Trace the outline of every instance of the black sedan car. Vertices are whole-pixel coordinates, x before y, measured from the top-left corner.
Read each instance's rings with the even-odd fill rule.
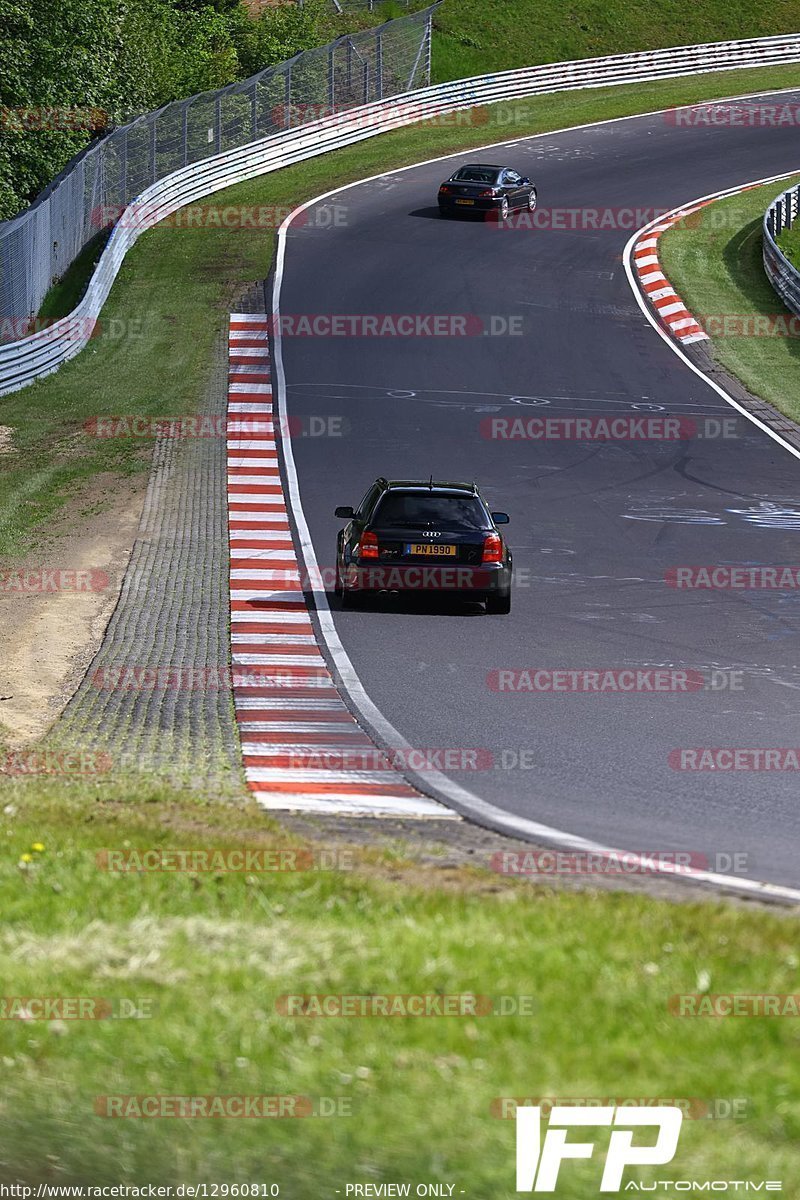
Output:
[[[490,511],[474,483],[376,479],[357,508],[336,507],[335,517],[348,522],[337,538],[335,591],[344,607],[351,607],[359,598],[380,593],[446,594],[485,602],[488,614],[508,614],[511,606],[512,555],[497,527],[510,521],[507,513]]]
[[[494,165],[471,164],[462,166],[439,187],[438,202],[440,214],[445,217],[455,213],[490,213],[500,220],[506,219],[512,210],[535,210],[537,202],[537,191],[531,180],[511,168]]]

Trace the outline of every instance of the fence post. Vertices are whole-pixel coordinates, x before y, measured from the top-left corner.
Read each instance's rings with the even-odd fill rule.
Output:
[[[431,62],[432,34],[433,14],[429,12],[426,22],[426,33],[425,35],[426,51],[425,81],[429,86],[431,79]]]
[[[288,65],[285,72],[285,97],[284,101],[285,107],[285,128],[291,128],[291,65]]]
[[[221,151],[221,100],[218,95],[215,101],[215,151],[218,155]]]
[[[383,97],[383,45],[382,34],[379,29],[376,34],[376,70],[375,99],[380,101]]]
[[[257,136],[258,121],[257,110],[257,82],[253,83],[251,106],[251,140],[256,140]]]
[[[328,57],[328,110],[330,114],[335,113],[335,42],[329,46]]]
[[[152,183],[156,183],[156,163],[157,133],[156,128],[157,122],[155,117],[152,117],[149,122],[150,128],[150,174]]]
[[[182,113],[182,130],[183,152],[183,165],[187,166],[189,161],[188,130],[188,114],[190,105],[188,103],[184,105]]]
[[[127,126],[123,126],[121,133],[120,158],[120,201],[122,206],[126,206],[128,202],[127,175],[127,163],[128,131]]]

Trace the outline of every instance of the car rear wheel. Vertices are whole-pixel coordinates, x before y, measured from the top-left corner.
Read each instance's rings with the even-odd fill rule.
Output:
[[[338,560],[338,555],[335,570],[335,574],[334,593],[336,597],[341,598],[343,592],[342,583]]]
[[[488,596],[486,600],[486,610],[488,615],[506,615],[510,613],[511,609],[511,594],[509,590],[508,592],[501,592]]]
[[[502,197],[499,213],[499,219],[503,221],[507,220],[509,215],[509,203],[507,197]]]
[[[535,188],[530,191],[528,198],[528,210],[532,212],[536,209],[537,205],[537,193]]]

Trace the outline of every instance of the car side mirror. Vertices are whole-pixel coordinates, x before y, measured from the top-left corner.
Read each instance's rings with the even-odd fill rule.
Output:
[[[504,512],[492,512],[491,515],[492,521],[497,525],[509,523],[510,519],[508,514]]]
[[[531,181],[528,177],[524,177],[521,181],[522,185],[526,185],[531,183]]]
[[[352,507],[348,506],[338,506],[335,510],[335,516],[340,519],[350,519],[354,517],[354,511]]]

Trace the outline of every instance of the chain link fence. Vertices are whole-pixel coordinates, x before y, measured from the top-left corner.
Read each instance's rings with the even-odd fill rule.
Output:
[[[49,288],[64,274],[84,247],[116,218],[147,187],[176,170],[215,155],[361,104],[397,95],[429,84],[432,7],[388,22],[378,28],[349,34],[322,48],[310,50],[223,89],[177,101],[119,127],[78,155],[23,214],[0,224],[0,341],[14,341],[25,335],[24,322],[35,317]]]

